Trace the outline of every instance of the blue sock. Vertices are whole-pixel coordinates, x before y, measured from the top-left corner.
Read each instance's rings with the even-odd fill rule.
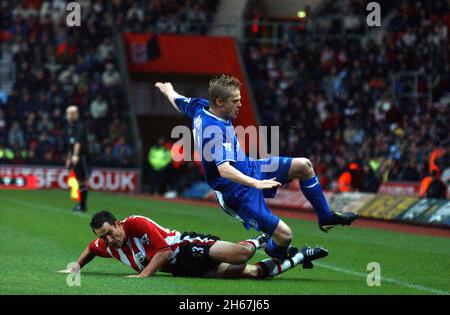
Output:
[[[283,247],[279,245],[271,238],[267,241],[265,250],[266,254],[273,258],[280,259],[278,260],[283,260],[287,257],[287,253],[288,247]]]
[[[325,220],[331,218],[332,215],[327,202],[323,193],[322,188],[318,179],[316,175],[310,179],[302,181],[299,181],[301,189],[306,199],[310,202],[314,209],[320,221]]]

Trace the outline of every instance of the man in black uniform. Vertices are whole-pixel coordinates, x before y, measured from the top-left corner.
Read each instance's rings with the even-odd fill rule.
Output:
[[[79,114],[77,106],[71,105],[66,109],[66,115],[68,122],[67,136],[68,152],[66,162],[66,167],[74,170],[79,185],[80,197],[80,203],[74,207],[72,211],[80,211],[85,212],[87,211],[87,207],[86,203],[88,190],[86,184],[89,178],[91,170],[89,154],[88,153],[88,144],[86,131],[85,127],[79,118]]]

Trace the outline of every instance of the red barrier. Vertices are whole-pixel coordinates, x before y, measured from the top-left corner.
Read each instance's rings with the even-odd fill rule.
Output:
[[[126,192],[138,192],[138,188],[139,170],[135,169],[120,169],[94,168],[91,174],[89,182],[90,189],[97,191]],[[42,189],[51,188],[68,189],[67,180],[69,172],[66,168],[62,167],[32,166],[0,165],[0,177],[27,176],[31,175],[37,179],[37,188]]]
[[[379,189],[379,193],[383,194],[399,196],[419,196],[420,184],[421,183],[411,182],[384,182],[386,183],[382,183]]]
[[[419,190],[420,192],[420,183],[412,182],[386,182],[381,185],[378,192],[381,194],[391,195],[398,196],[404,196],[419,197],[420,195]],[[447,185],[447,191],[446,198],[450,200],[450,185]]]
[[[36,176],[32,175],[28,175],[24,176],[24,175],[2,176],[0,174],[0,189],[24,189],[28,190],[32,189],[36,189],[38,188]]]
[[[157,40],[159,49],[159,55],[149,61],[147,58],[150,48],[148,45],[154,34],[149,33],[124,33],[123,36],[127,51],[129,71],[134,72],[164,73],[202,75],[214,75],[223,73],[235,75],[243,84],[241,89],[242,105],[239,115],[234,124],[244,126],[258,126],[257,120],[253,107],[249,92],[249,88],[245,83],[243,70],[238,55],[237,47],[235,41],[232,37],[178,36],[180,35],[161,35],[157,36]]]

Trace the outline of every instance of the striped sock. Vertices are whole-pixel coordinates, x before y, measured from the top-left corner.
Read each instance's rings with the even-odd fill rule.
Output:
[[[303,261],[303,254],[299,252],[291,258],[286,259],[281,262],[278,262],[273,259],[269,258],[257,263],[255,264],[260,267],[261,271],[261,277],[273,277],[285,272],[291,269]]]
[[[241,242],[238,243],[248,243],[254,246],[255,250],[258,250],[266,247],[266,244],[268,237],[266,234],[262,233],[262,234],[256,237],[241,241]]]

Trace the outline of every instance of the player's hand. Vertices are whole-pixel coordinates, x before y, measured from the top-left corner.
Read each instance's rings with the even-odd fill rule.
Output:
[[[71,161],[74,166],[77,165],[77,164],[79,160],[79,156],[75,155],[73,157],[72,155]]]
[[[161,82],[157,82],[155,85],[161,92],[167,96],[171,92],[175,90],[170,82],[164,82],[166,83]]]
[[[135,275],[137,274],[132,274],[134,275],[128,275],[127,278],[145,278],[139,274]]]
[[[67,159],[65,164],[66,168],[69,168],[71,164],[71,159]]]
[[[259,189],[268,189],[280,186],[282,185],[282,184],[274,179],[276,179],[274,176],[274,178],[267,180],[259,180],[255,181],[253,187]]]

